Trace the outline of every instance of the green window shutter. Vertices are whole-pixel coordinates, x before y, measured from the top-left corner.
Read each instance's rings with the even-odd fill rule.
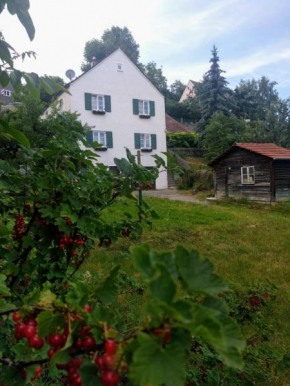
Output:
[[[106,132],[106,140],[107,148],[113,148],[113,137],[112,132]]]
[[[150,103],[150,116],[155,116],[155,102],[153,101],[148,102]]]
[[[136,133],[134,134],[135,144],[135,149],[140,149],[141,147],[140,134]]]
[[[105,111],[107,112],[111,112],[111,96],[107,95],[105,95]]]
[[[92,110],[92,94],[88,93],[85,93],[85,110]]]
[[[157,138],[156,134],[151,134],[151,145],[152,149],[157,149]]]
[[[133,99],[133,114],[135,115],[139,115],[139,100],[137,99]]]
[[[91,145],[93,142],[93,133],[94,132],[90,131],[86,133],[86,140],[89,145]]]

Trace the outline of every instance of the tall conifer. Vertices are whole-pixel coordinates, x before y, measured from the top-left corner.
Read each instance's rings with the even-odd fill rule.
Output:
[[[219,112],[228,115],[232,112],[233,106],[233,102],[232,91],[227,87],[228,83],[222,74],[226,71],[221,70],[219,64],[220,59],[219,58],[217,49],[214,44],[212,52],[212,56],[210,60],[211,65],[209,71],[204,75],[202,84],[199,91],[198,96],[199,101],[201,106],[201,118],[198,124],[198,129],[201,134],[204,134],[205,127],[208,123],[211,117],[215,112]]]

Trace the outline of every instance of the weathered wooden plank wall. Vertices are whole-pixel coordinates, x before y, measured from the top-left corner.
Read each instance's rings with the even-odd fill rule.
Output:
[[[270,202],[271,200],[271,159],[243,149],[238,148],[234,148],[231,152],[213,166],[216,174],[216,197],[218,198],[226,196],[233,198],[238,198],[245,197],[250,200]],[[241,166],[255,166],[255,184],[241,184]],[[228,182],[226,187],[226,178]]]
[[[276,160],[274,163],[274,173],[276,192],[276,201],[280,201],[289,200],[290,198],[290,160]]]

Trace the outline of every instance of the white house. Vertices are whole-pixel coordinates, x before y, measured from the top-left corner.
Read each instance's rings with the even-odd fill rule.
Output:
[[[163,96],[124,53],[120,48],[88,71],[70,82],[67,87],[71,95],[64,93],[58,97],[60,108],[64,111],[70,111],[78,113],[83,124],[88,124],[92,129],[87,138],[88,142],[96,141],[103,147],[95,150],[100,156],[99,161],[113,168],[115,157],[119,158],[126,157],[126,146],[135,156],[140,148],[141,154],[141,164],[147,167],[151,167],[155,165],[152,155],[157,154],[164,157],[161,153],[167,151],[166,144],[165,103]],[[167,172],[162,172],[156,182],[156,189],[162,189],[167,188]]]

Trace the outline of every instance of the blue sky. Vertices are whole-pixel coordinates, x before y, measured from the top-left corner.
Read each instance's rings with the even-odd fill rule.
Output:
[[[141,61],[145,63],[152,60],[161,65],[170,85],[176,78],[186,83],[189,79],[200,80],[209,67],[209,60],[213,44],[217,45],[221,61],[221,68],[226,70],[226,76],[232,88],[242,79],[258,78],[264,75],[278,82],[277,88],[281,96],[285,98],[290,97],[290,0],[149,0],[145,2],[138,0],[107,0],[103,2],[96,0],[31,0],[31,12],[36,28],[36,38],[31,44],[15,17],[5,14],[1,15],[1,31],[18,51],[33,50],[37,52],[37,61],[29,60],[18,64],[19,68],[44,74],[64,76],[66,69],[73,68],[79,75],[85,42],[93,38],[100,38],[103,31],[113,25],[126,26],[130,29],[135,39],[140,45]]]

